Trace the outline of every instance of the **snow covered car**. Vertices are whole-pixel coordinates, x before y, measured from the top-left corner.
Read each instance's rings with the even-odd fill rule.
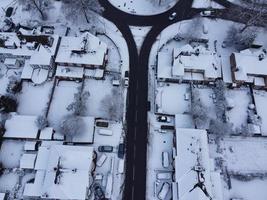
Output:
[[[175,13],[174,11],[169,17],[170,22],[171,21],[174,20],[177,15],[176,11]]]
[[[171,118],[167,116],[158,116],[157,119],[158,122],[169,122],[167,123],[171,122]]]
[[[164,200],[166,197],[170,189],[170,184],[168,182],[164,182],[162,186],[158,195],[158,197],[160,200]]]

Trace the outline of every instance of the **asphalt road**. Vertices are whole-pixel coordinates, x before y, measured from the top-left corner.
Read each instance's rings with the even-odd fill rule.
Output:
[[[126,153],[126,177],[124,194],[123,196],[125,200],[145,200],[146,194],[146,176],[147,144],[147,136],[148,132],[147,115],[148,83],[148,61],[151,48],[157,37],[163,29],[173,23],[191,18],[200,11],[196,9],[191,9],[191,7],[193,0],[181,0],[171,9],[161,14],[150,16],[136,16],[125,13],[119,10],[106,0],[99,0],[105,10],[103,14],[105,18],[113,22],[121,32],[127,43],[129,53],[130,61],[129,88],[127,110],[127,118]],[[138,55],[137,47],[132,34],[128,25],[143,26],[153,26],[151,30],[147,35],[141,48],[140,54]],[[174,12],[178,13],[176,17],[173,21],[169,21],[169,16]]]

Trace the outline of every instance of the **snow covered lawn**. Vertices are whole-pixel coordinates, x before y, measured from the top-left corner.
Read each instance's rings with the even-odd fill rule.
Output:
[[[4,174],[0,176],[0,192],[12,191],[13,189],[19,181],[19,175],[15,173],[4,173]]]
[[[26,115],[40,115],[44,113],[47,106],[53,85],[53,81],[49,81],[51,82],[47,82],[43,85],[39,85],[35,86],[30,82],[23,82],[23,85],[21,93],[18,100],[19,101],[18,112],[19,114]]]
[[[108,118],[108,113],[105,112],[102,107],[101,100],[105,98],[107,96],[105,95],[111,94],[111,90],[114,88],[119,91],[119,87],[112,86],[112,81],[110,76],[106,76],[105,78],[107,79],[103,80],[85,79],[84,91],[89,91],[90,95],[87,101],[87,110],[86,115],[93,116],[93,117]]]
[[[50,110],[49,108],[48,120],[51,126],[55,127],[53,128],[58,128],[59,125],[61,120],[65,115],[70,114],[72,113],[66,109],[69,104],[73,102],[74,98],[74,94],[77,92],[77,88],[81,85],[81,83],[77,83],[73,81],[60,81],[57,86],[56,86],[51,105]]]
[[[254,137],[246,138],[238,137],[234,137],[232,138],[225,138],[223,142],[223,150],[224,148],[223,154],[227,167],[229,171],[244,172],[257,172],[255,171],[263,172],[261,171],[266,172],[267,170],[267,138],[252,138]]]
[[[155,1],[145,0],[109,0],[111,3],[119,9],[125,12],[138,15],[152,15],[161,13],[169,9],[173,6],[174,6],[177,1],[178,0],[164,0],[160,2],[162,2],[160,6],[159,4],[160,0]]]
[[[158,88],[156,92],[156,106],[158,106],[158,112],[161,113],[174,115],[175,114],[182,114],[188,112],[190,112],[190,98],[188,101],[184,99],[185,97],[183,96],[187,93],[190,93],[189,88],[191,87],[187,84],[166,84],[163,86]]]
[[[254,90],[253,93],[255,99],[256,109],[259,116],[261,117],[262,121],[261,131],[266,135],[267,133],[267,111],[266,107],[267,97],[267,93],[266,91]]]
[[[23,153],[24,143],[25,142],[13,140],[6,140],[2,142],[0,154],[0,160],[3,165],[4,168],[18,168],[20,163],[20,159]],[[1,187],[1,183],[0,185]]]
[[[232,101],[234,108],[226,112],[230,123],[233,123],[234,127],[232,128],[241,128],[242,123],[243,124],[247,124],[247,111],[249,103],[251,103],[251,99],[250,92],[249,88],[239,88],[241,89],[226,90],[226,98],[227,98],[231,101]]]

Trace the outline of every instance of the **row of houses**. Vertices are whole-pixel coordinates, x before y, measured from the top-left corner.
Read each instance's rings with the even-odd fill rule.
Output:
[[[160,51],[157,58],[157,78],[159,81],[182,82],[191,82],[211,84],[218,78],[226,79],[227,74],[226,70],[222,68],[222,58],[215,52],[211,51],[201,44],[193,46],[188,44],[178,48],[174,48],[172,52],[171,59],[168,52]],[[267,89],[267,67],[266,50],[262,48],[251,48],[236,53],[232,53],[229,59],[231,78],[232,79],[231,84],[234,87],[238,87],[248,83],[259,89]]]
[[[78,79],[86,73],[89,77],[101,78],[103,75],[107,60],[108,49],[106,44],[97,37],[88,32],[83,33],[81,36],[77,37],[68,36],[62,37],[55,35],[30,35],[23,33],[26,31],[20,31],[16,33],[12,32],[0,32],[0,58],[4,65],[9,68],[16,68],[23,67],[21,78],[25,80],[32,80],[34,83],[39,84],[45,81],[49,77],[53,76],[56,70],[55,67],[58,65],[60,69],[56,74],[59,78]]]

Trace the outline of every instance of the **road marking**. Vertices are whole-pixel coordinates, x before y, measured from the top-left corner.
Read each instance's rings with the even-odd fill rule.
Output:
[[[136,90],[138,90],[139,86],[139,82],[137,80],[136,85]]]
[[[135,122],[139,121],[137,120],[138,118],[138,111],[136,111],[135,114]]]
[[[138,106],[138,98],[139,100],[138,95],[136,95],[136,100],[135,98],[136,102],[136,106]]]
[[[135,166],[133,166],[133,174],[132,179],[134,182],[135,178]]]
[[[134,186],[132,186],[132,192],[131,199],[134,200]]]
[[[135,161],[136,155],[136,145],[134,145],[134,155],[133,153],[134,157],[134,161]]]
[[[136,141],[136,137],[137,133],[136,128],[135,126],[134,133],[134,141]],[[134,145],[134,147],[135,147],[135,146]]]

